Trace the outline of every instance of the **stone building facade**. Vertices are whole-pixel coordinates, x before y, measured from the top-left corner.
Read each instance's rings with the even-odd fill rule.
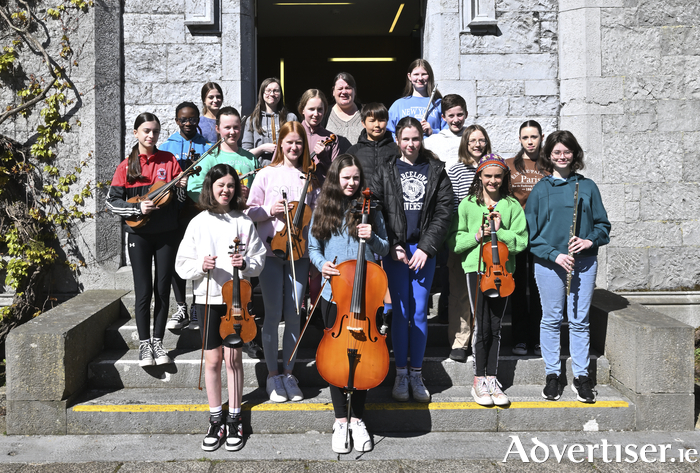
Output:
[[[422,0],[421,38],[423,55],[432,65],[442,93],[459,93],[468,101],[469,121],[481,124],[489,131],[496,152],[508,157],[518,151],[517,131],[520,123],[533,117],[544,126],[545,134],[560,128],[574,132],[586,151],[585,175],[598,182],[613,226],[611,243],[600,252],[598,286],[612,290],[677,290],[700,285],[700,222],[698,218],[700,198],[695,170],[700,157],[700,2],[687,0]],[[82,62],[92,64],[82,82],[86,112],[76,149],[81,153],[93,152],[95,163],[90,178],[108,179],[132,143],[131,124],[138,113],[151,110],[163,119],[162,139],[175,130],[174,106],[185,99],[199,103],[199,89],[209,79],[223,85],[226,102],[250,114],[258,87],[255,69],[256,2],[252,0],[127,0],[123,2],[99,2],[92,14],[95,29],[84,35],[92,50]],[[103,212],[103,201],[97,201],[98,218],[81,229],[89,268],[80,276],[81,288],[130,286],[130,278],[120,277],[121,239],[116,218]],[[21,141],[21,126],[15,132]]]

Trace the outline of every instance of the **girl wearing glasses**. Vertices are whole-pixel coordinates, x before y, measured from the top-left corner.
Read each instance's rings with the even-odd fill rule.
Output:
[[[465,362],[471,350],[471,312],[464,270],[461,263],[462,259],[460,255],[455,254],[455,240],[458,222],[457,211],[460,203],[468,194],[477,170],[477,164],[482,157],[491,153],[491,145],[489,137],[485,129],[478,125],[472,125],[464,129],[458,150],[458,162],[447,171],[448,176],[452,184],[455,197],[453,211],[452,224],[446,244],[449,251],[447,263],[449,278],[448,319],[448,342],[451,348],[450,358],[459,362]]]
[[[178,161],[182,170],[186,170],[205,152],[212,146],[198,131],[200,116],[199,110],[193,102],[183,102],[176,107],[176,122],[180,131],[172,134],[160,149],[172,153]],[[171,317],[166,326],[167,329],[174,330],[181,329],[190,323],[186,302],[186,282],[173,271],[172,289],[177,305],[177,310]],[[189,221],[198,213],[194,202],[188,198],[181,207],[178,217],[178,241],[182,240]]]
[[[542,168],[550,173],[536,184],[528,198],[525,210],[530,236],[530,248],[534,256],[535,276],[540,292],[543,311],[540,332],[541,351],[545,363],[546,381],[542,394],[545,399],[558,400],[562,392],[560,348],[560,330],[565,304],[569,323],[569,342],[573,376],[572,388],[580,402],[595,403],[596,395],[588,372],[590,339],[589,312],[596,277],[598,248],[608,243],[611,226],[598,189],[594,182],[576,172],[584,167],[583,150],[572,133],[568,131],[557,131],[547,137],[541,158]],[[577,222],[573,237],[569,236],[575,208],[577,208]],[[571,272],[570,293],[567,297],[567,276]],[[578,199],[574,202],[575,190],[578,183]]]
[[[272,160],[281,126],[288,121],[296,121],[296,116],[287,110],[284,102],[283,93],[279,79],[272,77],[264,80],[261,84],[258,94],[258,101],[245,126],[243,133],[242,147],[259,159],[261,167],[269,164]]]

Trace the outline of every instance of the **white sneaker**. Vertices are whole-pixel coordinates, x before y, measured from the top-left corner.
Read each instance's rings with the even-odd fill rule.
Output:
[[[488,385],[486,377],[475,377],[474,383],[471,389],[471,394],[475,402],[480,405],[485,406],[493,406],[493,400],[489,392]]]
[[[523,356],[527,355],[527,345],[524,343],[519,343],[515,345],[515,346],[512,350],[512,354],[519,356]]]
[[[288,400],[287,393],[285,389],[283,379],[282,380],[283,375],[275,375],[277,376],[268,377],[266,384],[266,390],[270,400],[274,402],[284,402]]]
[[[431,395],[425,386],[423,382],[422,373],[421,371],[411,371],[409,379],[412,392],[414,400],[418,402],[429,403],[431,399]]]
[[[409,397],[409,378],[408,374],[397,374],[395,380],[394,386],[392,390],[392,396],[395,400],[400,401],[408,401]]]
[[[502,386],[495,376],[488,376],[487,379],[488,391],[492,399],[493,403],[497,406],[506,406],[510,404],[510,402],[506,394],[502,392],[501,388]]]
[[[354,445],[354,449],[359,452],[370,452],[373,448],[373,443],[364,423],[361,419],[350,423],[350,427],[352,436],[352,441]]]
[[[288,399],[292,401],[300,401],[304,399],[303,393],[298,386],[298,381],[296,377],[291,374],[282,375],[283,385],[284,383],[284,388],[287,394]]]
[[[352,448],[352,438],[347,437],[348,422],[343,423],[336,421],[333,426],[332,445],[332,449],[335,453],[342,454],[346,454],[351,452]],[[346,445],[346,439],[350,442]]]

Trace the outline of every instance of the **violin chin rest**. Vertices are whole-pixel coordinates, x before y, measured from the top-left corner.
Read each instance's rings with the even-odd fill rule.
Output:
[[[238,334],[234,332],[226,337],[222,342],[223,347],[234,348],[238,348],[243,346],[243,342],[239,335]]]
[[[487,291],[483,293],[484,295],[485,296],[491,298],[496,298],[500,297],[500,295],[498,291],[493,289],[488,289]]]

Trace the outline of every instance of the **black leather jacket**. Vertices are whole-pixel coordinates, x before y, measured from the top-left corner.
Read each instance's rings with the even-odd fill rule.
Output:
[[[454,196],[451,183],[444,168],[444,163],[438,159],[428,159],[430,167],[423,210],[421,214],[419,248],[425,252],[429,257],[434,257],[446,238],[451,222]],[[373,175],[369,176],[371,189],[382,203],[382,209],[391,248],[398,243],[406,249],[406,220],[401,181],[396,162],[399,156],[392,156],[377,166]]]

